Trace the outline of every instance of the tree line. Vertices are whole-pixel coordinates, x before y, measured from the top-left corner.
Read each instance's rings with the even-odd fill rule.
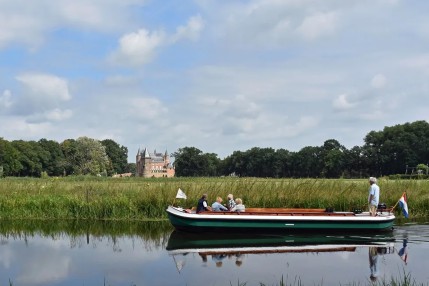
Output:
[[[131,168],[127,161],[128,149],[112,140],[108,139],[100,141],[86,137],[81,137],[77,139],[67,139],[60,143],[52,140],[42,139],[38,141],[29,141],[17,140],[9,142],[0,137],[0,177],[7,176],[29,177],[52,176],[83,175],[100,175],[109,176],[116,173],[134,172]]]
[[[327,140],[320,146],[307,146],[295,153],[284,149],[262,148],[255,147],[245,151],[235,151],[229,156],[222,160],[212,153],[205,153],[194,147],[187,147],[181,148],[173,154],[175,161],[176,176],[213,176],[232,175],[248,177],[268,177],[279,178],[286,177],[297,178],[301,177],[346,178],[359,178],[371,176],[385,176],[397,174],[407,174],[419,172],[427,175],[429,158],[429,123],[425,121],[417,121],[410,123],[386,127],[381,131],[371,131],[364,137],[364,146],[355,146],[349,150],[334,139]]]
[[[247,177],[297,178],[301,177],[346,178],[359,178],[371,176],[383,176],[416,172],[428,173],[429,151],[429,123],[425,121],[415,121],[415,122],[386,127],[381,131],[371,131],[364,137],[364,145],[347,149],[335,139],[326,140],[321,146],[307,146],[296,152],[289,151],[285,149],[261,148],[255,147],[245,151],[235,151],[224,159],[220,159],[216,153],[206,153],[194,147],[183,147],[173,153],[176,176],[181,177],[210,176],[224,176],[233,175]],[[38,141],[29,141],[17,140],[9,142],[0,137],[0,176],[24,176],[39,177],[44,175],[51,176],[86,175],[102,175],[109,176],[116,173],[135,173],[135,163],[127,163],[128,149],[109,139],[100,141],[86,137],[81,137],[77,139],[67,139],[60,143],[52,140],[42,139]]]

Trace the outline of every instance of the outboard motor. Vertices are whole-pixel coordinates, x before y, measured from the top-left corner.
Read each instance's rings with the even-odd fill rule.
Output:
[[[384,210],[385,212],[387,208],[385,203],[380,203],[379,205],[378,203],[377,211],[381,212],[382,214]]]

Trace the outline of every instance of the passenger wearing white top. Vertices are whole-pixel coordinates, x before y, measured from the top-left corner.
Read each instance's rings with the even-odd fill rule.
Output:
[[[232,211],[243,212],[245,211],[245,205],[242,204],[242,200],[239,198],[238,198],[234,201],[236,202],[236,206],[232,209]]]

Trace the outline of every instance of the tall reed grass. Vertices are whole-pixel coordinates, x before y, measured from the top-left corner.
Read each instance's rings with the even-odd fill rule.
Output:
[[[242,198],[246,207],[262,207],[331,208],[338,210],[366,209],[369,185],[367,180],[329,179],[272,179],[250,178],[169,178],[159,179],[125,178],[71,177],[64,178],[0,178],[0,218],[17,219],[106,219],[131,220],[166,219],[165,207],[172,203],[188,208],[195,206],[203,193],[207,193],[209,202],[213,202],[218,195],[226,199],[227,194],[232,193],[236,197]],[[391,180],[381,178],[378,183],[381,190],[380,202],[384,202],[388,207],[396,204],[403,192],[407,191],[409,211],[412,218],[429,217],[429,180]],[[187,194],[188,200],[175,199],[179,187]],[[396,209],[399,215],[399,205]]]

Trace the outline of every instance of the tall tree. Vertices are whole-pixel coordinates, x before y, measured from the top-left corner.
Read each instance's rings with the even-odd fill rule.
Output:
[[[44,150],[36,141],[30,141],[16,140],[11,142],[15,149],[19,151],[19,159],[18,159],[23,167],[18,175],[25,176],[40,177],[44,166],[48,165],[49,157],[49,152]]]
[[[105,147],[107,156],[111,162],[112,169],[108,171],[109,175],[111,175],[111,173],[125,173],[127,169],[127,164],[128,164],[127,160],[128,156],[128,149],[125,147],[120,145],[111,139],[101,140],[102,145]]]
[[[70,175],[75,173],[75,167],[78,163],[77,153],[78,151],[78,144],[75,139],[65,139],[60,145],[65,158],[64,169],[64,175]]]
[[[317,177],[321,176],[321,172],[323,167],[321,160],[321,152],[320,147],[307,146],[303,148],[299,151],[295,153],[293,153],[292,157],[294,172],[294,177]]]
[[[321,173],[323,177],[331,178],[341,177],[344,171],[345,159],[345,152],[346,148],[340,144],[337,140],[331,139],[324,142],[324,144],[321,148],[321,160],[323,165]]]
[[[175,158],[174,164],[175,168],[175,175],[179,177],[204,176],[211,176],[216,174],[219,167],[220,161],[215,153],[205,154],[197,148],[193,147],[185,147],[180,149],[171,156]]]
[[[0,137],[0,166],[2,166],[3,170],[3,176],[18,176],[23,167],[20,161],[19,160],[19,151],[15,149],[13,145],[8,141]]]
[[[97,175],[106,172],[109,165],[109,160],[105,148],[100,141],[91,138],[85,137],[81,137],[76,140],[77,146],[77,152],[76,156],[77,160],[75,168],[76,174],[85,174]]]
[[[107,174],[107,169],[109,165],[109,160],[106,154],[105,148],[100,141],[86,137],[81,137],[76,140],[70,139],[65,140],[61,145],[66,159],[68,169],[70,173],[68,174],[85,175],[89,174],[93,175],[97,175],[105,173]]]
[[[46,171],[49,176],[58,176],[63,175],[64,171],[65,161],[65,157],[61,148],[60,144],[58,142],[51,140],[43,139],[38,140],[38,144],[49,154],[46,161],[45,161],[43,166],[43,170]]]

